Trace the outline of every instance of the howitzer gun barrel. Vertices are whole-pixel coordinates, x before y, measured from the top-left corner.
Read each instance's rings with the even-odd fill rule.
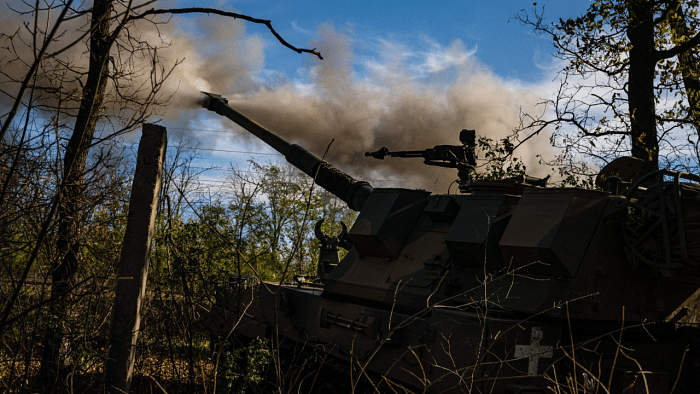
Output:
[[[372,191],[371,185],[364,181],[358,181],[297,144],[292,144],[247,117],[229,106],[227,100],[218,95],[204,92],[202,106],[230,119],[282,154],[288,162],[298,168],[313,179],[315,183],[327,190],[348,204],[351,209],[359,212]]]

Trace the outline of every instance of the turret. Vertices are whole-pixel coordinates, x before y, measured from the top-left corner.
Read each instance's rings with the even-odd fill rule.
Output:
[[[202,106],[230,119],[257,137],[283,155],[289,163],[296,167],[312,178],[314,182],[347,203],[350,208],[357,211],[361,209],[373,190],[370,184],[364,181],[358,181],[297,144],[292,144],[230,107],[227,100],[219,95],[204,92]]]

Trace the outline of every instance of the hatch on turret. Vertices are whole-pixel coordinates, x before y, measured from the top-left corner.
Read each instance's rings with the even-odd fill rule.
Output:
[[[558,276],[574,277],[584,257],[604,209],[609,193],[574,188],[542,189],[531,188],[524,191],[499,244],[505,263],[523,273],[540,274]]]
[[[503,260],[498,249],[498,244],[509,220],[514,207],[518,201],[518,197],[507,195],[476,195],[472,196],[466,196],[459,212],[445,239],[447,247],[456,264],[480,269],[485,264],[487,269],[498,269],[503,268]]]
[[[395,189],[374,189],[348,235],[359,255],[394,259],[398,256],[418,217],[422,212],[430,197],[430,192],[421,190]]]

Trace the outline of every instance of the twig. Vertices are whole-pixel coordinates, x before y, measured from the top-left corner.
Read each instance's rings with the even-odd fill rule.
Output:
[[[298,53],[309,53],[314,55],[323,60],[323,58],[320,52],[316,51],[316,48],[310,49],[298,48],[290,44],[282,37],[281,37],[273,27],[270,20],[255,18],[246,15],[212,8],[196,7],[188,7],[190,8],[167,9],[151,9],[137,15],[131,16],[127,19],[131,20],[142,19],[149,15],[176,14],[195,14],[197,13],[212,14],[239,19],[254,23],[265,25],[281,44]]]

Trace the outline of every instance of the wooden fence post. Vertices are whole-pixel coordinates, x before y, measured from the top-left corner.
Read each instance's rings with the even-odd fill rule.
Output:
[[[128,393],[132,377],[136,343],[140,326],[141,310],[144,300],[152,239],[153,235],[165,153],[167,144],[167,133],[164,127],[151,124],[144,124],[138,151],[137,163],[131,192],[127,222],[119,263],[111,325],[109,346],[105,363],[105,392],[110,393]]]

